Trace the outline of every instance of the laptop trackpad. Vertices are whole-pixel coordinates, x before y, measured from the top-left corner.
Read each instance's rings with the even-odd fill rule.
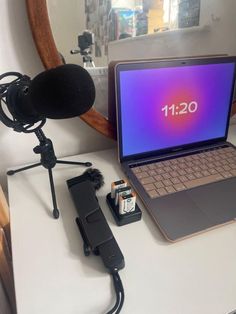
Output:
[[[181,238],[186,237],[192,234],[199,232],[212,226],[212,222],[204,212],[200,208],[194,200],[188,195],[186,191],[173,194],[164,197],[155,199],[154,202],[150,208],[156,208],[151,211],[154,218],[166,236],[170,241],[175,241]]]
[[[195,203],[209,218],[216,225],[225,223],[232,220],[236,218],[236,178],[232,178],[230,179],[203,186],[187,191],[187,193]]]

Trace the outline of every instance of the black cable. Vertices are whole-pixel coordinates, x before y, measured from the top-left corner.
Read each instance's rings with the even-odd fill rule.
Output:
[[[120,302],[118,307],[116,311],[116,314],[120,313],[121,310],[124,302],[124,291],[123,287],[122,282],[118,273],[117,271],[116,276],[116,281],[117,289],[119,292],[119,293],[121,296]]]
[[[111,314],[115,313],[116,314],[120,313],[121,310],[124,302],[124,291],[123,287],[122,282],[118,273],[119,272],[116,272],[112,274],[114,287],[115,288],[116,296],[116,302],[112,309],[107,312],[107,314]]]

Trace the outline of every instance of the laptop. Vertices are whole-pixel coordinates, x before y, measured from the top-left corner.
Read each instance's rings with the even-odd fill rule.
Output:
[[[174,242],[236,220],[236,149],[232,144],[226,141],[228,132],[235,77],[236,57],[220,57],[218,58],[197,58],[134,62],[126,62],[117,64],[115,68],[115,76],[117,115],[117,125],[119,160],[123,170],[144,204],[146,208],[167,240]]]

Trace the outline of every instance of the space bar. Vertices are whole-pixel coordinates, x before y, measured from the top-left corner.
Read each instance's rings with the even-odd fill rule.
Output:
[[[193,180],[192,180],[185,182],[184,183],[187,188],[191,188],[202,185],[209,183],[211,183],[225,178],[222,175],[218,174],[213,174],[215,175],[211,175],[204,177]]]

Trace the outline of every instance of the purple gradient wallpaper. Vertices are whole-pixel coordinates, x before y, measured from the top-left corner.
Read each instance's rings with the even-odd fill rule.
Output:
[[[150,69],[128,70],[120,71],[120,110],[122,133],[122,143],[123,157],[131,155],[198,142],[225,136],[226,127],[231,95],[232,83],[234,76],[234,63],[221,63],[223,64],[197,65],[166,68]]]

